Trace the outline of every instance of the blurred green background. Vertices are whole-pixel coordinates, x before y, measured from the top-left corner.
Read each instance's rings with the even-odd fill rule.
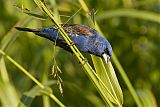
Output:
[[[34,2],[33,0],[0,0],[0,47],[12,58],[25,68],[40,81],[45,82],[50,81],[54,82],[51,86],[55,95],[66,105],[70,107],[100,107],[104,106],[104,102],[102,101],[100,96],[86,75],[82,71],[82,65],[80,65],[75,56],[57,47],[54,50],[54,46],[51,41],[38,37],[31,33],[18,32],[14,27],[16,26],[31,27],[36,28],[53,25],[50,19],[44,20],[25,14],[22,10],[16,7],[25,8],[37,14],[44,15]],[[96,12],[95,18],[103,32],[111,44],[115,53],[128,76],[133,86],[136,90],[138,94],[144,96],[148,93],[152,96],[153,102],[157,102],[157,105],[160,105],[160,33],[160,0],[85,0],[86,3],[90,10],[94,9]],[[0,56],[1,60],[0,65],[0,107],[15,107],[20,101],[22,94],[31,90],[36,85],[10,62]],[[78,0],[45,0],[46,5],[54,12],[56,17],[61,19],[62,23],[75,23],[88,25],[89,19],[85,17],[85,13],[81,10],[68,21],[69,17],[76,13],[81,6]],[[124,82],[115,67],[114,67],[124,95],[124,107],[137,107]],[[63,73],[58,75],[60,75],[63,81],[63,97],[60,93],[55,81],[56,79],[52,75],[52,68],[55,63],[53,58],[55,58],[57,64]],[[58,105],[50,99],[49,103],[46,97],[37,96],[32,102],[31,107],[57,107]],[[90,56],[85,54],[91,64]],[[128,13],[125,13],[126,9]]]

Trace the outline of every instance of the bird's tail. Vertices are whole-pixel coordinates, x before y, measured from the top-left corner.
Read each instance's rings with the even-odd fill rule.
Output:
[[[36,29],[32,28],[27,28],[19,27],[15,27],[17,30],[31,32],[41,37],[43,37],[49,39],[49,40],[54,41],[58,39],[57,36],[58,32],[57,34],[57,31],[55,32],[56,29],[52,28],[54,29],[50,29],[49,27]]]
[[[18,30],[23,31],[31,32],[36,33],[41,31],[38,29],[27,28],[19,27],[14,27]]]

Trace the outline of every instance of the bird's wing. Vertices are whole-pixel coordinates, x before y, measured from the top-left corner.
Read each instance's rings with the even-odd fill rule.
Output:
[[[74,36],[75,37],[75,34],[78,39],[78,36],[83,36],[87,37],[88,36],[89,37],[94,35],[92,31],[93,31],[93,29],[89,27],[84,25],[74,24],[61,24],[62,27],[65,31],[71,38],[71,39],[74,39],[70,36]],[[57,38],[57,42],[56,40],[57,44],[55,45],[61,46],[59,47],[63,48],[68,51],[72,52],[70,48],[66,42],[62,37]],[[56,29],[54,26],[51,26],[51,28],[54,27]],[[73,40],[74,43],[76,40],[76,38],[75,41]],[[76,45],[77,42],[74,44]]]
[[[94,34],[91,32],[91,28],[88,27],[88,26],[76,24],[61,24],[61,26],[62,26],[66,33],[73,34],[75,35],[75,33],[78,37],[79,35],[86,36],[91,36]]]

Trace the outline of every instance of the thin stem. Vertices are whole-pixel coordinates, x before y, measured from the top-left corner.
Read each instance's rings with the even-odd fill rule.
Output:
[[[18,68],[26,75],[40,87],[40,88],[45,89],[45,86],[42,84],[35,78],[29,73],[28,73],[26,69],[24,68],[19,64],[15,61],[3,51],[0,49],[0,53],[5,57],[11,62]],[[48,96],[52,99],[58,104],[60,105],[58,106],[65,107],[51,92]]]
[[[133,87],[130,81],[129,80],[129,79],[126,74],[124,70],[118,60],[114,53],[113,54],[112,59],[113,57],[113,62],[114,62],[122,77],[128,88],[130,92],[133,97],[133,98],[135,101],[138,107],[143,107],[141,102],[140,101],[139,97],[137,96],[136,92]]]
[[[35,78],[29,73],[28,73],[26,69],[25,69],[19,64],[10,57],[11,56],[6,55],[6,53],[0,49],[0,53],[4,56],[18,68],[26,75],[32,80],[40,87],[43,89],[44,87],[44,85],[42,84]]]
[[[52,94],[49,95],[51,99],[52,99],[59,104],[60,107],[67,107],[62,103]]]
[[[83,68],[84,67],[87,74],[97,89],[98,91],[102,96],[102,97],[107,104],[108,104],[112,107],[113,107],[112,103],[110,102],[102,89],[101,85],[99,83],[99,78],[96,78],[98,77],[94,74],[95,72],[89,64],[90,63],[86,62],[84,57],[80,52],[74,44],[73,46],[70,44],[73,44],[71,39],[68,36],[60,25],[55,21],[54,16],[50,10],[48,10],[46,6],[39,0],[34,0],[35,2],[39,7],[39,8],[47,14],[53,23],[56,28],[57,28],[59,32],[62,36],[63,38],[70,47],[73,52],[78,59],[81,64],[83,64]]]
[[[136,93],[133,87],[126,74],[124,71],[124,70],[120,64],[117,58],[116,59],[116,54],[115,56],[114,51],[112,57],[113,61],[118,69],[122,77],[128,88],[136,103],[138,107],[142,107],[142,103],[141,103],[139,98]],[[85,11],[89,9],[88,8],[85,3],[84,0],[79,0],[80,4],[81,2],[82,8],[84,5],[84,8],[82,9],[87,9],[83,11],[87,12],[89,11]],[[154,18],[150,17],[153,15],[151,14],[146,15],[149,17],[146,17],[150,20],[155,21],[157,21],[158,15],[153,17]],[[103,36],[103,32],[102,34],[100,27],[99,29],[99,26],[95,20],[95,27]],[[129,14],[129,11],[126,11],[127,14],[125,15],[129,15],[128,14],[134,17],[135,16],[131,11]],[[139,12],[138,16],[142,18],[146,19],[145,16],[143,16],[142,17],[141,12]],[[121,11],[118,13],[119,12],[115,12],[115,14],[120,15],[122,15],[120,14],[125,12]],[[111,14],[112,12],[108,13],[105,14],[109,16],[109,15],[113,15],[114,17],[114,14]],[[103,17],[104,17],[104,15],[100,15]],[[138,11],[134,11],[132,12],[136,12]]]

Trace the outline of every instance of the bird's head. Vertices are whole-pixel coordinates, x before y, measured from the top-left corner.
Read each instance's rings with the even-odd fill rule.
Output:
[[[104,50],[102,54],[102,56],[104,59],[106,63],[108,63],[112,55],[112,48],[109,42],[107,41],[106,41]]]
[[[91,51],[96,55],[101,57],[104,58],[105,62],[108,63],[112,55],[112,48],[110,44],[106,39],[101,36],[97,36],[96,39],[93,44],[94,50]]]

